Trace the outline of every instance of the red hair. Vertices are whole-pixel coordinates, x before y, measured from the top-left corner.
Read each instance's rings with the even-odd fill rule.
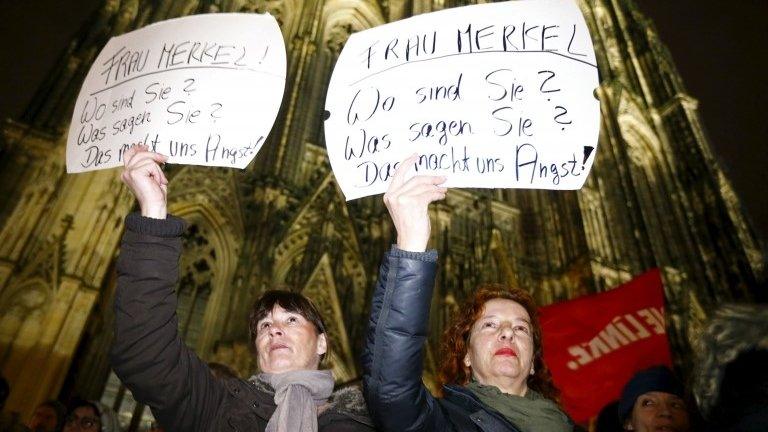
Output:
[[[511,300],[521,305],[529,313],[533,343],[533,362],[534,374],[527,377],[527,386],[540,393],[546,398],[556,401],[559,393],[552,381],[551,374],[543,360],[542,333],[537,311],[537,305],[529,293],[519,288],[513,288],[499,284],[486,284],[477,288],[472,297],[460,306],[453,318],[451,324],[443,335],[441,343],[441,357],[443,361],[439,368],[438,379],[441,385],[451,384],[464,385],[468,383],[471,377],[471,369],[464,364],[464,359],[468,351],[471,328],[482,315],[486,302],[495,299],[504,299]]]

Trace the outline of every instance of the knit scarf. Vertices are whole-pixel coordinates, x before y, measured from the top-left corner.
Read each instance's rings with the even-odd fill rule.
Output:
[[[473,381],[465,386],[483,403],[498,412],[523,432],[569,432],[573,430],[573,426],[566,414],[562,412],[556,403],[544,397],[536,391],[528,389],[524,397],[504,393],[492,385],[483,385]]]
[[[275,391],[274,402],[278,406],[268,422],[265,432],[317,432],[317,407],[326,402],[332,393],[334,385],[333,377],[330,370],[297,370],[278,374],[262,373],[255,377],[259,380],[270,385]]]

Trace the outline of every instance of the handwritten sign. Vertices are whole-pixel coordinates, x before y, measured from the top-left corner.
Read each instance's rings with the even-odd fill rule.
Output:
[[[256,156],[275,120],[285,87],[286,56],[283,39],[275,19],[269,15],[243,14],[211,14],[191,16],[162,22],[110,39],[91,67],[76,102],[67,142],[67,172],[74,173],[121,166],[123,153],[134,144],[145,144],[152,150],[169,156],[169,162],[187,164],[244,168]]]
[[[415,170],[420,174],[446,175],[448,187],[498,187],[552,189],[577,189],[582,186],[593,163],[599,128],[599,103],[594,96],[598,78],[594,52],[585,21],[573,0],[536,0],[467,6],[418,16],[353,34],[340,55],[331,78],[326,104],[325,138],[330,160],[337,180],[348,200],[384,192],[399,161],[416,152],[419,156]]]

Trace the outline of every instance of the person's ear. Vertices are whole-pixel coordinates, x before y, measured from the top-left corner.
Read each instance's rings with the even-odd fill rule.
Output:
[[[470,359],[469,352],[467,352],[464,357],[463,362],[466,368],[471,368],[471,363]]]
[[[318,335],[317,346],[317,356],[321,356],[327,352],[327,341],[326,334],[322,333]]]

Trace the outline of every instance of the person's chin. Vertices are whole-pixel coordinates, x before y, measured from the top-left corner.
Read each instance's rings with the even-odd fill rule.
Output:
[[[519,376],[520,372],[519,366],[515,363],[509,361],[496,363],[495,371],[498,376],[503,376],[513,378]]]
[[[512,368],[519,369],[519,359],[515,356],[503,356],[499,355],[494,357],[494,362],[497,368],[506,368],[504,369]]]
[[[267,372],[272,373],[282,373],[302,369],[301,367],[291,362],[279,362],[279,361],[271,364]]]
[[[288,353],[272,352],[268,367],[270,373],[281,373],[301,369],[300,365],[295,362],[292,356],[286,355]]]

